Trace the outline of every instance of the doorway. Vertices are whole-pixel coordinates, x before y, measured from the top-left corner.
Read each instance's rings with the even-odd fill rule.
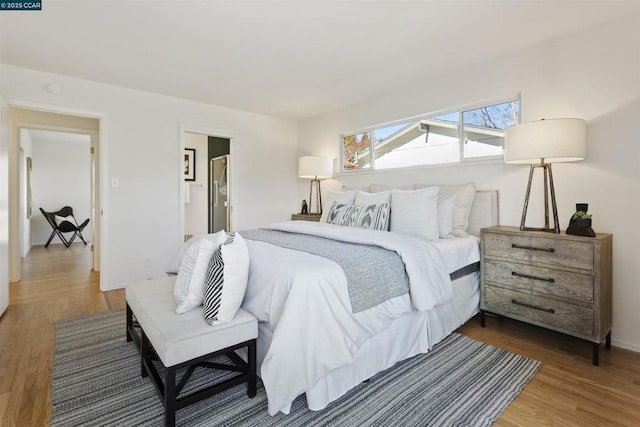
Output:
[[[24,175],[31,178],[24,181],[27,185],[25,197],[21,202],[26,208],[26,214],[20,213],[24,223],[22,229],[25,248],[23,257],[32,246],[46,245],[53,229],[38,208],[41,208],[48,212],[55,212],[65,206],[71,206],[76,221],[80,224],[91,215],[92,192],[91,135],[84,133],[73,133],[45,130],[22,128],[20,143],[23,150],[29,150],[29,160]],[[92,222],[82,230],[82,238],[89,243],[93,242]],[[63,243],[55,236],[51,241],[51,246]],[[25,167],[24,162],[21,167]]]
[[[184,199],[184,239],[203,234],[212,233],[223,229],[229,231],[232,226],[232,178],[231,137],[214,136],[184,130],[183,139],[185,152]]]
[[[30,139],[32,133],[66,134],[72,138],[82,135],[85,153],[88,159],[88,171],[81,180],[89,195],[88,207],[79,213],[73,205],[75,216],[82,215],[82,222],[88,215],[91,224],[83,232],[83,236],[91,235],[91,244],[88,249],[94,251],[90,256],[90,267],[96,272],[100,270],[100,235],[99,158],[99,119],[12,107],[8,108],[9,129],[9,221],[10,225],[9,240],[9,264],[10,282],[18,282],[21,278],[21,269],[22,258],[28,248],[26,237],[29,234],[29,242],[33,243],[31,237],[34,233],[31,220],[37,221],[39,212],[36,200],[29,204],[28,188],[25,184],[27,163],[34,169],[38,167],[38,163],[33,164],[33,155],[28,155],[24,142]],[[44,155],[40,159],[46,162],[50,156]],[[71,164],[70,169],[78,166]],[[41,195],[49,190],[42,190]],[[31,215],[27,218],[29,211]]]
[[[209,183],[211,204],[209,210],[209,232],[214,233],[221,230],[229,231],[230,219],[230,215],[229,192],[230,188],[229,183],[229,155],[224,155],[210,159],[211,178]]]

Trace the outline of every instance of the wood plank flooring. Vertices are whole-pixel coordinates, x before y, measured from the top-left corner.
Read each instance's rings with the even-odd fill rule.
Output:
[[[54,349],[54,322],[60,319],[102,311],[124,306],[124,292],[120,290],[104,293],[100,292],[98,274],[89,270],[91,253],[83,244],[74,244],[69,250],[60,245],[33,248],[23,263],[22,281],[10,285],[10,307],[0,320],[0,426],[48,426],[50,418],[51,371]],[[512,320],[488,317],[486,328],[481,328],[477,319],[472,319],[457,331],[473,338],[542,361],[544,365],[538,374],[496,422],[495,426],[640,426],[640,354],[614,347],[610,350],[601,348],[600,367],[591,366],[591,345],[586,342]]]

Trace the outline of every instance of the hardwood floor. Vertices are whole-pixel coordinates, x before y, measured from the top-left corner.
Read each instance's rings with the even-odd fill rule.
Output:
[[[596,366],[591,365],[592,347],[591,343],[511,319],[488,317],[486,328],[481,328],[477,316],[459,328],[458,332],[480,341],[541,361],[543,365],[540,371],[508,408],[494,425],[503,426],[640,426],[640,353],[613,347],[608,351],[602,344],[600,350],[600,365]]]
[[[124,306],[124,292],[120,290],[104,293],[100,292],[98,274],[89,270],[90,251],[81,244],[74,244],[69,250],[60,245],[51,246],[47,249],[35,246],[24,261],[21,281],[10,285],[10,307],[0,320],[0,426],[45,426],[49,424],[50,414],[51,372],[54,350],[54,322],[60,319],[102,311]],[[473,338],[542,361],[544,365],[536,376],[496,422],[497,426],[640,426],[640,354],[614,347],[610,350],[601,348],[600,367],[591,366],[591,345],[583,341],[512,320],[488,317],[486,328],[481,328],[477,319],[472,319],[457,331]]]
[[[99,292],[99,274],[90,270],[90,248],[80,243],[67,248],[62,245],[51,245],[46,249],[41,246],[32,248],[22,264],[22,281],[10,284],[10,306],[0,319],[0,426],[49,426],[50,416],[51,374],[54,350],[54,323],[58,320],[107,310],[124,305],[123,291]]]

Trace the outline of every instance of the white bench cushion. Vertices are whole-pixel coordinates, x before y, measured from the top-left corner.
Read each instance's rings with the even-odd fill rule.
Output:
[[[127,302],[162,362],[166,368],[234,345],[249,340],[257,338],[258,329],[256,318],[241,307],[231,322],[213,326],[209,326],[204,319],[202,307],[179,315],[175,314],[175,303],[173,295],[173,291],[176,278],[173,276],[129,284],[125,292]]]

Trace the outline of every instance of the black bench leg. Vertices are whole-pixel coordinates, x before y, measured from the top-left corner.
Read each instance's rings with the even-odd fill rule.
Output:
[[[480,310],[480,324],[483,329],[486,325],[485,313],[484,310]]]
[[[598,366],[599,364],[599,351],[600,343],[593,343],[592,362],[592,363],[594,366]]]
[[[175,375],[176,371],[175,367],[166,367],[165,384],[164,396],[165,416],[165,427],[175,427],[176,400],[176,396]]]
[[[132,337],[130,331],[132,328],[132,322],[133,324],[132,316],[132,311],[129,305],[127,303],[126,308],[126,339],[127,343],[132,341]]]
[[[140,350],[141,360],[140,364],[141,370],[141,377],[147,377],[148,373],[145,367],[145,359],[150,351],[149,346],[150,344],[147,337],[143,330],[141,330]]]
[[[609,332],[606,337],[605,342],[605,347],[606,349],[610,349],[611,347],[611,332]]]
[[[250,376],[247,385],[247,391],[248,397],[252,398],[256,396],[257,392],[257,373],[256,350],[256,340],[254,339],[249,343],[248,350],[248,356],[249,372]]]

